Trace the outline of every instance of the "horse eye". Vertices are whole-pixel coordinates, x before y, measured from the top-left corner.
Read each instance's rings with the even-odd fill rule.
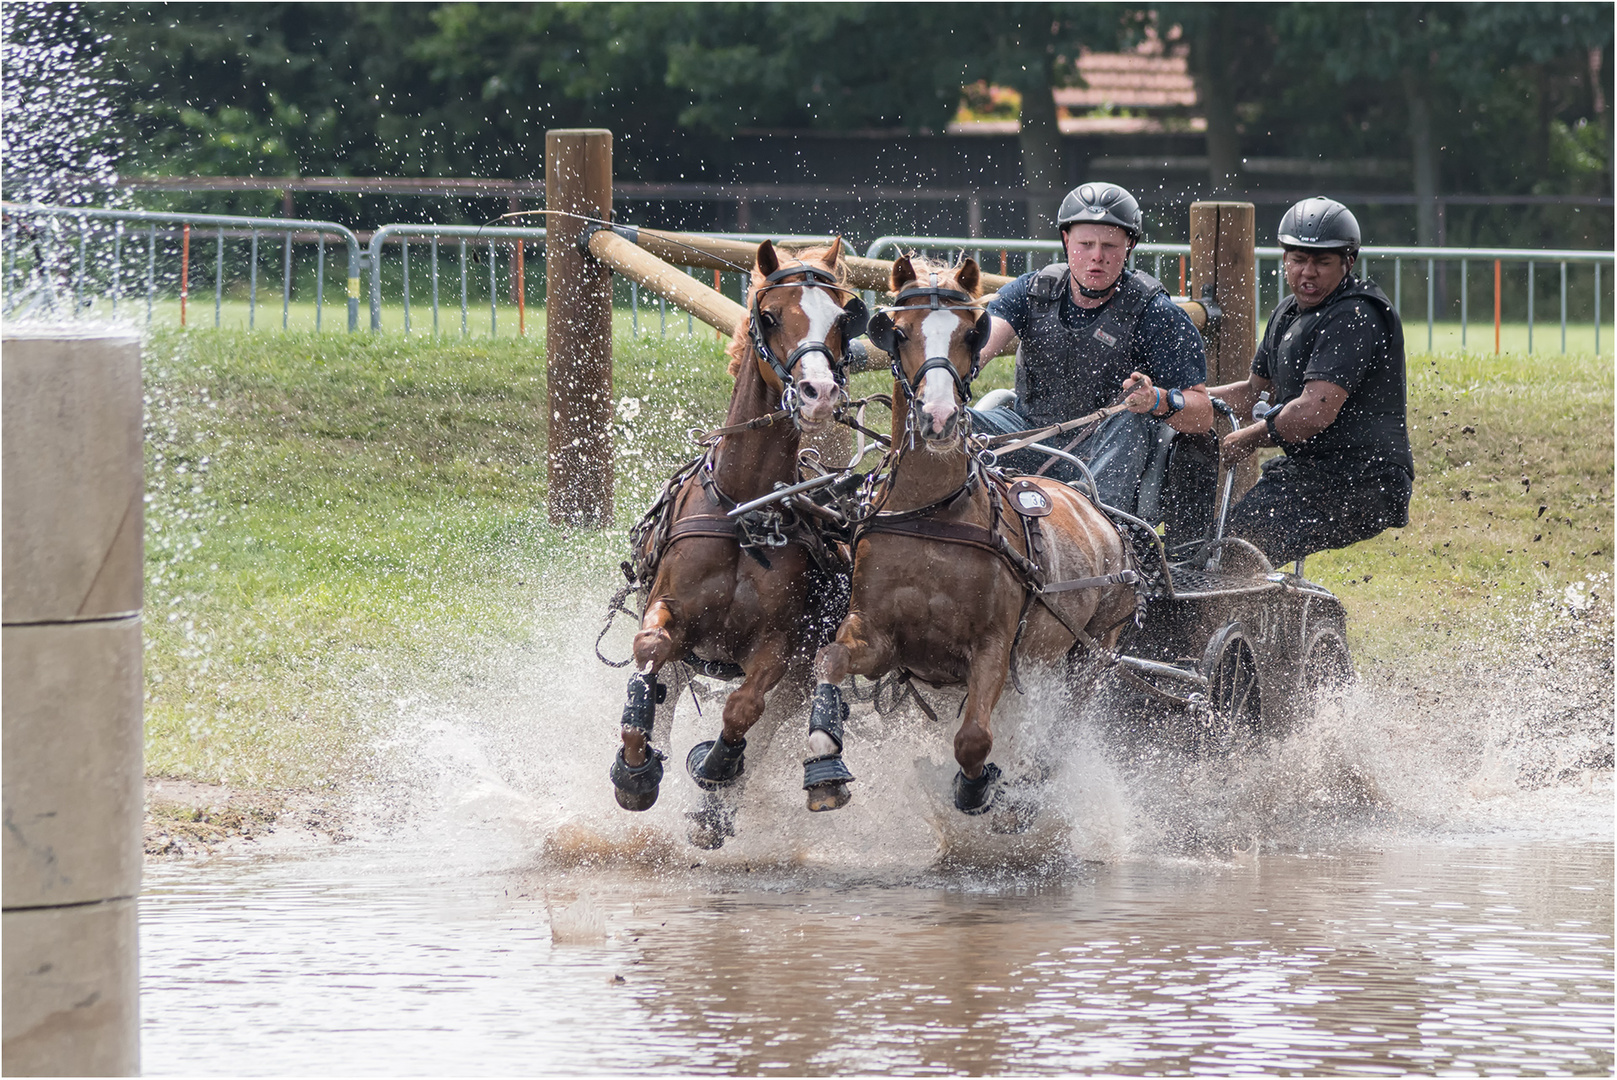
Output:
[[[773,313],[766,311],[760,311],[759,317],[762,325],[766,330],[773,329],[779,325],[780,321]]]

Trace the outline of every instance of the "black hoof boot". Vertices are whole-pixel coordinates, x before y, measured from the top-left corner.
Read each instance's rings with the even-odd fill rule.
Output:
[[[804,764],[804,788],[807,794],[807,809],[812,812],[819,812],[840,809],[852,799],[846,783],[854,779],[838,753],[807,759]]]
[[[658,750],[649,747],[647,760],[640,767],[631,767],[626,764],[621,746],[609,773],[615,790],[616,800],[622,809],[639,812],[649,809],[656,803],[663,774],[663,760],[665,755]]]
[[[736,836],[734,821],[736,810],[733,804],[716,793],[708,792],[702,796],[700,808],[685,815],[690,821],[687,833],[689,841],[695,846],[707,850],[716,850],[722,847],[726,839]]]
[[[745,739],[733,746],[722,739],[702,742],[694,746],[688,755],[686,763],[687,770],[699,787],[706,791],[712,791],[732,784],[740,778],[744,770]]]
[[[953,797],[956,808],[967,815],[980,815],[989,810],[999,789],[998,782],[1001,776],[1001,770],[993,763],[986,763],[977,779],[968,779],[962,771],[958,771],[953,782]]]

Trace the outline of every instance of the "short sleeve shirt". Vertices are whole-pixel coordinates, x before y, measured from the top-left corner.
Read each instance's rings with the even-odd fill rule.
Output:
[[[1348,397],[1333,424],[1294,450],[1296,456],[1318,458],[1332,456],[1389,458],[1413,469],[1404,424],[1406,397],[1401,358],[1392,357],[1390,326],[1380,310],[1369,300],[1353,297],[1305,311],[1289,296],[1275,311],[1250,367],[1254,374],[1274,383],[1274,402],[1278,407],[1300,396],[1305,382],[1323,379],[1348,391]]]
[[[1131,356],[1133,367],[1115,373],[1117,378],[1104,391],[1108,398],[1114,396],[1132,370],[1136,368],[1150,377],[1154,384],[1165,389],[1194,387],[1206,382],[1206,354],[1202,337],[1188,317],[1165,294],[1159,294],[1149,302],[1138,321]],[[986,308],[990,313],[1009,322],[1019,337],[1025,339],[1030,327],[1029,288],[1036,273],[1030,272],[1005,285]],[[1073,301],[1070,287],[1063,293],[1058,316],[1065,327],[1081,335],[1107,306],[1090,309],[1081,308]]]

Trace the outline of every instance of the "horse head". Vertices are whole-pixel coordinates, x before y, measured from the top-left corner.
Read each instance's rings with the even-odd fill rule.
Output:
[[[751,280],[749,314],[745,329],[732,345],[732,374],[739,374],[743,348],[750,346],[760,377],[780,395],[781,407],[790,411],[799,427],[814,429],[831,419],[845,391],[846,374],[844,368],[848,343],[864,332],[867,316],[864,304],[846,284],[839,237],[828,246],[781,257],[770,240],[760,244]]]
[[[982,348],[989,334],[989,317],[978,302],[981,291],[979,267],[969,256],[951,269],[908,255],[894,262],[890,287],[896,298],[893,307],[883,308],[869,321],[869,340],[891,356],[893,375],[909,401],[908,425],[912,434],[918,433],[933,448],[953,441],[961,432],[960,419],[970,396],[970,385],[980,366]]]

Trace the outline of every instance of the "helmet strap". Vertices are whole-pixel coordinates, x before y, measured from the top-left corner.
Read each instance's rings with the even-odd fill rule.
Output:
[[[1120,271],[1118,276],[1112,283],[1098,290],[1089,288],[1081,284],[1075,277],[1071,278],[1073,285],[1084,298],[1099,300],[1108,297],[1119,285],[1122,277],[1127,271],[1126,264]]]

